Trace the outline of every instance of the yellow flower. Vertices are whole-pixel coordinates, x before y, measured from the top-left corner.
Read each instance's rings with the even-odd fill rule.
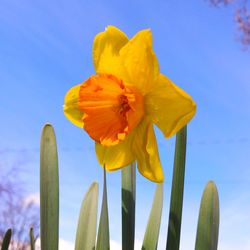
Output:
[[[164,176],[159,156],[153,124],[156,124],[167,138],[171,137],[190,121],[196,110],[196,105],[191,97],[160,72],[157,59],[152,48],[152,35],[150,30],[142,30],[129,40],[125,34],[114,26],[108,26],[105,31],[100,33],[95,37],[93,45],[93,60],[96,73],[81,84],[75,86],[68,91],[65,97],[64,112],[67,118],[77,126],[83,128],[96,143],[96,154],[101,165],[106,167],[109,172],[123,167],[136,160],[138,164],[138,169],[143,176],[155,182],[163,182]]]

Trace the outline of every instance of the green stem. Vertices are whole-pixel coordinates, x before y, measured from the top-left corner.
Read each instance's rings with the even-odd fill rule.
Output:
[[[136,184],[135,179],[136,181],[136,174],[135,167],[136,163],[135,162],[128,166],[123,168],[122,171],[122,249],[125,250],[133,250],[134,248],[135,223],[135,202]]]
[[[169,219],[168,230],[167,243],[166,250],[178,250],[180,242],[181,223],[182,215],[183,198],[184,184],[185,168],[186,148],[186,144],[187,130],[186,126],[177,133],[176,138],[174,166],[172,182],[171,198],[170,207]]]
[[[102,205],[100,219],[98,231],[97,242],[96,250],[106,250],[110,249],[110,245],[109,240],[110,236],[109,235],[109,226],[108,209],[107,192],[106,173],[105,166],[104,168],[104,176],[103,181],[104,179],[103,186],[103,192]]]

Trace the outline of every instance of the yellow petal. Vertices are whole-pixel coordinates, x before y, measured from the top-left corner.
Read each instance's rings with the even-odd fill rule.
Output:
[[[164,178],[162,167],[160,161],[156,139],[152,123],[145,118],[136,129],[135,136],[133,142],[133,149],[137,159],[138,163],[138,169],[141,174],[145,177],[150,180],[158,183],[163,182]]]
[[[75,125],[79,127],[83,128],[83,113],[78,107],[78,102],[79,92],[81,84],[80,84],[71,88],[66,94],[64,100],[64,105],[63,107],[65,116]]]
[[[196,111],[196,105],[190,96],[177,86],[173,83],[165,76],[161,74],[153,90],[144,97],[145,104],[146,114],[150,117],[151,121],[157,125],[162,131],[167,138],[168,138],[175,134],[191,120],[194,115]]]
[[[113,26],[108,26],[105,31],[98,34],[96,36],[94,40],[93,47],[93,60],[95,69],[97,73],[107,73],[115,75],[119,77],[120,77],[120,75],[119,71],[121,71],[119,60],[119,52],[122,47],[127,43],[128,39],[127,37],[122,31],[117,28]]]
[[[105,166],[107,171],[112,171],[123,167],[130,164],[131,163],[135,160],[135,157],[131,149],[133,135],[133,131],[132,133],[128,135],[126,139],[118,144],[113,146],[107,147],[104,146],[99,143],[96,143],[96,146],[95,146],[97,158],[101,166]]]
[[[158,62],[153,50],[152,45],[152,35],[150,30],[142,30],[135,35],[120,51],[120,55],[122,63],[125,69],[129,79],[123,79],[133,84],[136,87],[144,94],[148,92],[153,86],[155,81],[158,77],[159,73],[159,67]]]

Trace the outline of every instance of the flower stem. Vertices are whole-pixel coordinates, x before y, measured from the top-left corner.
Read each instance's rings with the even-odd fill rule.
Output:
[[[172,182],[171,198],[170,207],[169,219],[168,230],[167,243],[166,250],[178,250],[180,242],[181,222],[182,214],[183,198],[184,184],[185,168],[186,148],[186,144],[187,130],[186,126],[177,133],[176,138],[175,151],[174,166]]]
[[[125,250],[133,250],[134,248],[135,223],[135,202],[136,184],[135,180],[136,180],[135,162],[128,166],[122,169],[122,249]]]

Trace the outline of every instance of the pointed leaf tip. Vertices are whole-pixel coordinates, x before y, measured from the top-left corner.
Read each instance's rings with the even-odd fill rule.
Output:
[[[8,229],[5,234],[3,240],[1,250],[8,250],[11,239],[12,234],[12,230],[10,229]]]
[[[142,250],[155,250],[157,249],[159,234],[161,221],[163,202],[163,184],[157,184],[157,187],[155,192],[154,199],[151,210],[146,230],[144,237],[143,243]]]
[[[110,245],[109,226],[108,206],[107,195],[107,191],[106,172],[105,167],[104,167],[103,186],[103,192],[102,205],[100,218],[98,231],[97,242],[96,250],[101,250],[105,249],[106,250],[110,249]]]
[[[95,249],[96,231],[97,214],[98,202],[98,184],[97,182],[93,182],[89,188],[85,195],[81,206],[77,229],[75,245],[75,250],[90,250]]]
[[[213,181],[209,181],[206,186],[203,193],[201,201],[197,231],[196,239],[195,250],[217,250],[219,230],[219,200],[217,187]]]
[[[35,239],[33,231],[33,226],[32,228],[31,226],[29,235],[30,237],[30,250],[35,250]]]
[[[40,222],[41,234],[41,248],[44,249],[58,250],[59,230],[59,180],[58,165],[57,146],[55,134],[54,130],[52,125],[46,124],[43,128],[41,137],[40,150],[40,212],[41,224]]]

